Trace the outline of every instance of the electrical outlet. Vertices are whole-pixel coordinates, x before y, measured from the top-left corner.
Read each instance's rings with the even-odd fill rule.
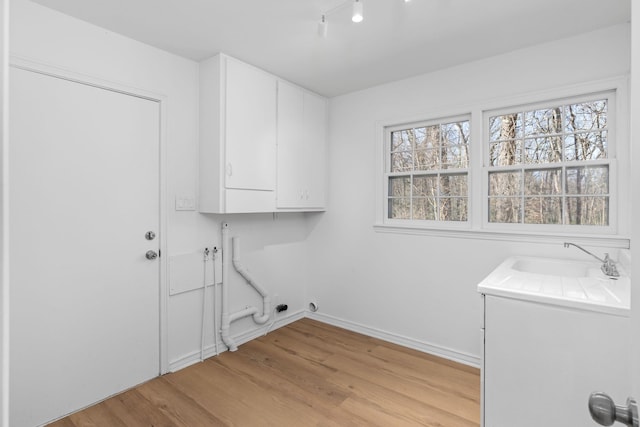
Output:
[[[280,313],[281,312],[286,311],[288,309],[288,305],[286,304],[279,304],[277,305],[276,306],[276,312]]]

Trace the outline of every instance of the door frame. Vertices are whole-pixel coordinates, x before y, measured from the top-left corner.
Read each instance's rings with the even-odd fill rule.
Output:
[[[159,145],[159,218],[159,281],[158,285],[159,299],[159,317],[158,321],[159,343],[159,376],[169,372],[168,352],[168,267],[167,256],[168,252],[167,225],[168,198],[167,185],[167,149],[166,144],[167,136],[167,107],[168,97],[160,93],[119,83],[106,80],[93,76],[58,67],[15,55],[10,55],[9,67],[37,73],[64,80],[152,101],[158,103],[160,116]]]
[[[631,320],[632,324],[631,351],[632,356],[631,360],[637,363],[632,363],[632,382],[633,386],[631,392],[636,399],[640,401],[640,365],[636,362],[640,359],[640,290],[637,286],[640,281],[640,251],[633,243],[640,243],[640,225],[635,221],[631,227],[631,258],[632,262],[631,275]],[[640,125],[637,120],[640,115],[640,55],[638,51],[640,43],[640,5],[631,2],[631,45],[630,54],[631,58],[630,85],[630,132],[632,144],[632,155],[631,162],[640,160],[639,150],[634,150],[640,143]],[[632,215],[638,215],[640,208],[640,191],[636,186],[631,187]],[[635,183],[640,176],[639,168],[634,168],[631,173],[631,181]]]
[[[8,196],[9,192],[8,141],[8,111],[9,101],[8,96],[9,82],[8,78],[9,68],[9,43],[10,9],[9,0],[0,0],[0,133],[0,264],[0,427],[9,427],[9,316],[9,215]]]

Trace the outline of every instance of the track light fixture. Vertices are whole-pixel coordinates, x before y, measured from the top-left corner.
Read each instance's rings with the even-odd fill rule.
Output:
[[[323,38],[327,38],[328,25],[326,20],[326,16],[324,13],[321,17],[321,19],[318,23],[318,35]]]
[[[335,7],[329,10],[323,12],[319,21],[318,22],[318,35],[323,38],[327,38],[328,26],[328,16],[333,13],[339,10],[346,8],[350,4],[352,4],[352,20],[354,23],[358,23],[362,22],[364,18],[363,11],[363,0],[346,0]],[[404,0],[405,4],[412,0]]]
[[[328,16],[333,13],[345,8],[352,4],[353,11],[352,16],[352,22],[361,22],[363,19],[363,7],[362,0],[346,0],[335,7],[329,10],[323,12],[320,19],[318,23],[318,35],[323,38],[327,38],[328,26]]]
[[[361,0],[354,0],[353,6],[352,21],[355,23],[359,23],[363,21],[363,4]]]

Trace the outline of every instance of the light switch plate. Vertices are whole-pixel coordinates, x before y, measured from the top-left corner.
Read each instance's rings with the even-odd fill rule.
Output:
[[[175,211],[195,211],[196,207],[195,206],[195,197],[191,196],[176,196],[175,203]]]

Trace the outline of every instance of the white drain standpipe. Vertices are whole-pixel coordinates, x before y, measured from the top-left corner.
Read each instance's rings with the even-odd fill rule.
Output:
[[[222,260],[222,313],[221,338],[230,351],[236,351],[237,347],[236,343],[229,335],[230,324],[235,321],[244,317],[253,316],[253,320],[258,324],[264,324],[269,320],[271,311],[270,304],[270,298],[266,290],[254,280],[240,263],[240,245],[238,236],[233,238],[232,261],[235,269],[246,281],[250,285],[262,296],[263,302],[263,306],[262,315],[260,315],[257,307],[253,306],[249,306],[235,313],[229,314],[228,290],[229,282],[229,262],[231,257],[229,255],[229,248],[228,223],[222,223],[222,243],[223,247]]]

